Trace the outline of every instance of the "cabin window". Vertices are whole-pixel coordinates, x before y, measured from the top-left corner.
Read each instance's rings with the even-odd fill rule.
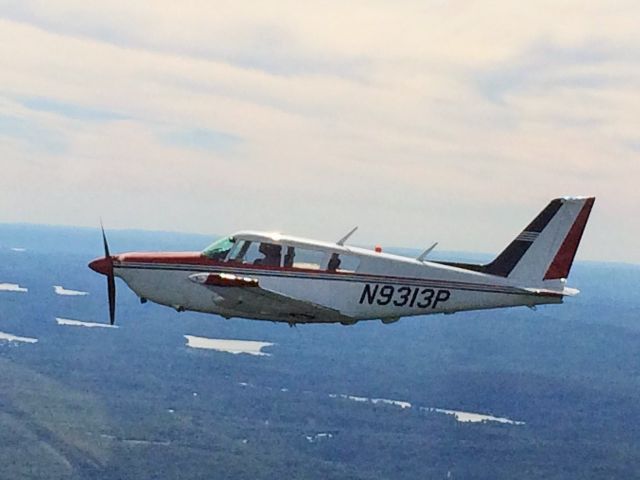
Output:
[[[331,272],[348,273],[357,271],[360,261],[359,257],[336,252],[330,252],[308,248],[302,248],[277,244],[268,242],[254,242],[246,240],[237,240],[229,238],[220,240],[206,249],[204,253],[212,259],[211,255],[219,255],[220,261],[226,258],[228,262],[240,263],[244,265],[253,265],[271,267],[280,267],[313,270],[325,270]],[[227,243],[222,242],[227,239]]]
[[[287,256],[291,253],[292,255],[287,258],[293,268],[320,270],[325,262],[326,252],[317,250],[296,248],[295,250],[291,247],[287,247]]]
[[[203,251],[203,255],[213,260],[217,260],[221,261],[225,259],[227,255],[234,245],[236,240],[232,237],[225,237],[218,240],[212,244]]]
[[[332,253],[329,258],[327,266],[327,271],[340,272],[355,272],[359,265],[360,261],[358,257],[336,253]]]
[[[282,250],[282,246],[266,242],[259,243],[257,242],[241,241],[242,245],[237,248],[234,248],[229,257],[229,261],[252,265],[279,267],[281,263]]]

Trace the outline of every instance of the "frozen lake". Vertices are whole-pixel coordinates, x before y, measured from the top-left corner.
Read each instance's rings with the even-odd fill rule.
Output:
[[[525,422],[513,420],[505,417],[498,417],[491,415],[447,409],[420,406],[416,408],[420,411],[428,413],[436,413],[450,415],[454,417],[456,421],[463,423],[470,423],[495,422],[513,425],[524,425]],[[409,409],[413,408],[413,404],[407,401],[382,398],[372,398],[360,396],[341,394],[329,394],[329,398],[339,398],[361,403],[378,404],[383,404],[402,408],[403,409]]]
[[[24,287],[20,287],[18,284],[6,283],[0,283],[0,291],[19,292],[23,293],[28,292],[28,289]]]
[[[7,333],[3,332],[0,332],[0,340],[3,340],[11,342],[35,343],[39,341],[35,338],[26,337],[22,337]]]
[[[217,339],[188,335],[184,335],[187,341],[187,346],[193,348],[204,349],[208,349],[235,354],[239,354],[244,353],[259,356],[269,356],[269,353],[262,352],[263,348],[274,345],[273,343],[267,342],[240,340]]]
[[[67,289],[62,286],[58,285],[54,285],[53,287],[56,294],[66,296],[83,296],[88,295],[88,292],[82,291],[77,290]]]
[[[118,325],[112,325],[104,323],[99,323],[82,321],[70,319],[60,318],[56,318],[57,325],[69,326],[73,326],[95,328],[118,328]]]

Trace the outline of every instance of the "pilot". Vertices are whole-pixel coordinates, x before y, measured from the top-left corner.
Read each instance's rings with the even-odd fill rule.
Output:
[[[262,257],[254,261],[254,265],[273,266],[280,266],[281,250],[281,246],[268,243],[261,243],[258,251],[264,255],[263,259]]]

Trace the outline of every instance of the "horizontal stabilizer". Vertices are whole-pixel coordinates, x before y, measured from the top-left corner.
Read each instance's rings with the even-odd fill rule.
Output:
[[[546,296],[552,295],[559,296],[575,296],[581,292],[577,289],[565,287],[563,290],[559,290],[536,288],[522,288],[526,291],[537,295]]]

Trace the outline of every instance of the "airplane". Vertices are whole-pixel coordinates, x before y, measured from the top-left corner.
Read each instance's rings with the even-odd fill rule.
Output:
[[[228,319],[234,317],[298,324],[315,323],[336,323],[352,325],[359,321],[377,319],[387,324],[409,316],[487,309],[562,303],[564,297],[576,295],[579,291],[566,287],[566,281],[596,197],[564,197],[552,200],[516,238],[491,263],[479,264],[427,260],[435,244],[416,258],[383,253],[379,246],[372,250],[345,245],[357,227],[335,243],[265,232],[244,231],[219,239],[201,252],[134,252],[111,255],[104,229],[102,235],[105,256],[89,262],[89,268],[107,277],[110,324],[114,324],[116,298],[115,277],[121,278],[144,304],[147,300],[182,311],[192,311],[216,314]]]

